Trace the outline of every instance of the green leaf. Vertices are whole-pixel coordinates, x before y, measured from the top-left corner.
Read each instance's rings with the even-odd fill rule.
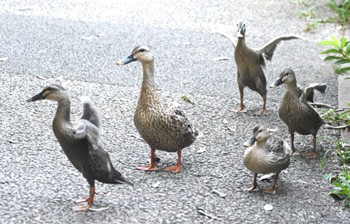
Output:
[[[338,65],[349,63],[350,63],[350,60],[348,59],[341,59],[337,61],[334,63]]]
[[[339,48],[341,49],[341,45],[340,42],[336,37],[332,36],[331,37],[331,38],[334,44],[336,44],[338,47]]]
[[[345,46],[347,42],[347,39],[344,37],[342,37],[340,41],[341,45],[340,47],[342,50]]]
[[[334,56],[326,56],[328,57],[324,58],[324,61],[337,60],[342,60],[343,58],[344,57]]]
[[[339,74],[344,73],[348,71],[350,71],[350,67],[339,67],[335,69],[336,73]]]
[[[339,49],[339,45],[338,44],[333,42],[329,40],[323,40],[319,42],[319,45],[331,46],[337,48],[335,49]]]
[[[336,49],[332,48],[333,49],[329,49],[321,52],[320,54],[329,54],[334,53],[338,54],[341,53],[341,50]]]
[[[348,57],[350,53],[350,43],[348,42],[345,47],[346,51],[345,49],[345,53]]]

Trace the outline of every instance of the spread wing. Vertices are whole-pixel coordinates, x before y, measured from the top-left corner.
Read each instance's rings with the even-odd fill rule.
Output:
[[[79,139],[84,139],[84,138],[88,141],[89,145],[89,150],[98,149],[99,145],[100,136],[99,129],[92,123],[87,120],[79,120],[76,124],[73,129],[74,134],[74,138]]]
[[[237,42],[236,38],[235,38],[232,36],[226,33],[220,31],[216,31],[214,32],[228,39],[232,44],[235,49],[235,47]]]
[[[99,112],[97,108],[94,104],[89,97],[81,97],[81,99],[83,106],[83,110],[82,115],[80,119],[82,120],[86,120],[90,122],[96,126],[98,128],[99,128],[101,124],[101,120]]]
[[[267,60],[271,60],[273,56],[275,50],[278,44],[282,41],[296,39],[300,39],[299,37],[295,36],[281,36],[269,42],[261,48],[260,49],[256,49],[256,52],[260,55],[261,55]]]
[[[304,98],[301,100],[304,102],[314,102],[314,90],[316,90],[324,94],[327,87],[328,86],[324,83],[311,83],[306,89],[305,87],[304,94]]]

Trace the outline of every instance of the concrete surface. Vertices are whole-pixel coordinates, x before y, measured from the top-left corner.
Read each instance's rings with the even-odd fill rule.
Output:
[[[335,157],[330,157],[321,171],[319,159],[309,160],[293,156],[291,166],[281,175],[276,195],[272,196],[261,193],[248,193],[240,190],[252,182],[252,174],[245,169],[242,160],[244,150],[242,145],[257,124],[279,129],[276,135],[290,140],[285,126],[278,117],[277,110],[284,88],[268,91],[267,107],[270,113],[263,117],[254,116],[254,110],[261,106],[261,98],[254,92],[246,90],[245,99],[249,111],[245,114],[232,113],[232,109],[238,105],[238,90],[236,80],[236,68],[232,55],[232,47],[227,40],[212,32],[217,29],[224,29],[234,33],[237,21],[244,20],[247,25],[247,43],[253,47],[259,47],[274,37],[285,34],[303,35],[304,40],[286,42],[278,46],[272,62],[268,62],[265,71],[268,83],[272,82],[286,66],[295,70],[299,84],[304,85],[314,81],[326,82],[329,86],[325,95],[317,95],[317,100],[336,106],[338,93],[337,79],[330,64],[323,62],[319,54],[322,49],[317,45],[318,41],[338,32],[335,24],[323,24],[317,30],[307,33],[303,31],[307,23],[298,14],[305,8],[290,1],[271,0],[255,1],[191,1],[179,0],[163,1],[141,0],[132,1],[108,0],[92,1],[2,0],[0,4],[0,165],[0,223],[349,223],[349,211],[341,209],[341,204],[326,196],[330,188],[329,184],[322,178],[322,174],[338,170],[338,163]],[[49,82],[63,83],[71,97],[73,120],[79,117],[81,111],[78,96],[89,95],[99,108],[103,117],[102,145],[110,154],[115,167],[134,183],[136,187],[108,185],[97,183],[96,205],[106,205],[110,209],[99,212],[77,213],[72,211],[73,200],[88,193],[88,184],[81,174],[73,168],[60,148],[50,128],[57,105],[47,101],[28,104],[24,101],[38,92]],[[146,163],[149,156],[149,148],[139,137],[132,120],[141,82],[140,66],[137,62],[124,67],[117,67],[114,62],[128,55],[135,46],[141,44],[151,45],[156,59],[156,81],[163,100],[180,102],[183,110],[201,133],[201,137],[190,147],[183,151],[182,171],[176,175],[160,171],[151,173],[140,172],[134,168]],[[318,148],[321,153],[331,147],[330,142],[338,133],[323,128],[319,133]],[[176,162],[176,154],[159,152],[161,169]],[[296,146],[301,151],[310,149],[311,137],[296,135]],[[192,105],[179,99],[184,94],[196,103]],[[309,1],[318,5],[321,10],[326,1]],[[266,204],[274,206],[270,212],[263,209]],[[226,57],[230,60],[217,61],[216,57]],[[226,197],[219,197],[214,191],[222,192]],[[258,183],[266,187],[271,183]]]

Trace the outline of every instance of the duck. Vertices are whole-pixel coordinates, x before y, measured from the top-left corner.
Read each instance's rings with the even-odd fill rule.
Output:
[[[244,151],[244,166],[254,174],[253,182],[252,186],[248,187],[246,190],[250,192],[258,187],[257,180],[257,174],[263,174],[276,173],[275,178],[273,183],[271,187],[263,192],[270,194],[275,194],[276,190],[276,185],[279,177],[279,173],[289,167],[290,163],[290,148],[289,144],[285,141],[277,137],[269,135],[269,130],[264,126],[259,125],[254,127],[253,134],[244,144],[245,147],[249,147]]]
[[[296,151],[294,144],[294,133],[296,132],[302,135],[313,135],[312,145],[313,143],[313,148],[311,152],[303,153],[302,155],[307,158],[313,159],[317,157],[316,149],[317,135],[320,128],[324,123],[324,122],[318,113],[310,106],[306,100],[309,97],[300,98],[300,90],[298,94],[298,88],[297,83],[296,76],[294,72],[291,68],[285,68],[280,74],[276,81],[269,87],[273,88],[277,87],[283,84],[285,85],[286,92],[279,106],[278,113],[281,120],[287,125],[291,140],[291,145],[292,153],[295,153]],[[307,97],[307,93],[305,90],[305,94]]]
[[[237,41],[229,35],[225,33],[221,32],[216,32],[229,39],[234,47],[234,58],[236,63],[237,69],[237,81],[239,89],[240,101],[239,107],[233,111],[237,112],[248,112],[244,103],[244,88],[247,87],[252,90],[258,93],[262,97],[263,101],[262,108],[255,112],[256,115],[263,115],[267,114],[266,104],[267,96],[267,84],[265,75],[263,69],[265,66],[265,60],[271,60],[273,56],[275,50],[278,44],[282,41],[297,39],[301,37],[293,36],[281,36],[274,39],[270,41],[262,47],[258,49],[253,49],[247,46],[245,39],[246,27],[245,23],[241,21],[237,25]]]
[[[81,200],[88,203],[85,205],[72,207],[74,211],[87,211],[93,206],[95,191],[95,182],[96,180],[102,183],[113,184],[127,184],[133,186],[133,184],[114,168],[109,155],[101,146],[100,141],[100,130],[101,118],[97,108],[89,97],[82,97],[83,111],[80,119],[76,122],[72,123],[70,119],[70,111],[71,109],[69,96],[61,85],[55,84],[49,84],[39,93],[27,100],[27,102],[32,102],[40,100],[47,100],[56,101],[58,105],[52,126],[54,134],[67,157],[72,164],[85,178],[90,186],[89,191],[89,198]]]
[[[198,133],[182,111],[178,108],[172,107],[167,107],[163,104],[157,91],[154,79],[154,57],[149,47],[144,45],[140,45],[135,47],[130,55],[124,59],[117,61],[117,65],[125,65],[138,60],[142,66],[143,79],[138,101],[134,115],[134,123],[139,134],[149,146],[151,150],[150,163],[149,165],[139,167],[136,169],[147,171],[154,171],[159,170],[155,162],[158,158],[154,152],[158,150],[169,152],[177,152],[178,159],[176,165],[165,168],[165,171],[176,173],[180,173],[181,163],[181,158],[182,150],[192,144],[195,140],[198,134]]]

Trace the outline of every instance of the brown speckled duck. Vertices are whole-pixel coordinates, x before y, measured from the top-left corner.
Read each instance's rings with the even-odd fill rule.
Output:
[[[124,65],[134,61],[138,61],[142,63],[143,78],[140,95],[134,116],[134,122],[137,129],[141,136],[151,148],[151,154],[150,165],[137,168],[146,171],[153,171],[158,169],[155,163],[156,156],[155,149],[170,152],[177,152],[178,156],[177,165],[166,168],[165,170],[176,173],[180,172],[181,158],[181,153],[184,148],[190,146],[194,141],[196,139],[197,133],[183,113],[179,110],[171,110],[163,106],[156,90],[154,79],[154,58],[149,47],[145,46],[136,46],[132,52],[132,54],[124,59],[117,62],[118,65]]]
[[[39,93],[26,101],[29,102],[46,99],[56,101],[58,105],[55,117],[53,121],[53,131],[58,141],[69,160],[77,170],[79,170],[87,180],[90,186],[90,193],[89,198],[80,202],[87,202],[87,205],[73,207],[73,210],[78,211],[88,211],[93,204],[95,192],[95,180],[103,183],[116,184],[120,184],[124,183],[132,185],[129,181],[120,174],[114,167],[107,152],[101,147],[99,142],[100,138],[99,130],[100,124],[100,116],[96,107],[88,97],[83,98],[83,112],[81,118],[75,123],[70,122],[70,102],[69,97],[64,88],[55,84],[50,84]]]
[[[294,71],[289,68],[285,68],[281,73],[278,79],[270,87],[276,87],[282,84],[286,85],[286,92],[280,104],[278,112],[280,118],[287,126],[291,136],[291,144],[292,152],[293,154],[296,150],[294,146],[294,132],[296,132],[303,135],[307,135],[311,134],[313,137],[313,148],[312,152],[302,154],[308,158],[316,158],[317,155],[316,150],[316,136],[319,129],[324,123],[318,113],[308,104],[304,100],[299,98],[297,83]]]
[[[256,181],[258,172],[259,174],[277,173],[276,174],[273,184],[270,188],[265,191],[266,193],[275,194],[276,183],[277,183],[279,173],[288,167],[290,163],[290,147],[286,142],[281,139],[269,135],[267,128],[260,126],[256,126],[253,131],[253,136],[248,140],[244,144],[245,147],[249,147],[244,154],[244,163],[248,170],[252,171],[254,174],[253,185],[246,190],[251,191],[258,187],[257,181]]]
[[[240,104],[238,108],[233,111],[238,112],[246,112],[246,108],[243,101],[244,95],[244,88],[247,87],[256,92],[263,98],[263,107],[255,113],[261,115],[266,113],[266,97],[267,93],[266,84],[267,86],[265,75],[263,69],[265,65],[265,60],[271,60],[273,56],[275,50],[278,44],[282,41],[290,40],[300,38],[295,36],[282,36],[274,39],[269,42],[259,49],[253,49],[247,46],[245,39],[246,26],[243,22],[239,22],[238,27],[237,38],[238,38],[237,42],[231,37],[223,33],[218,33],[229,39],[232,43],[234,47],[234,57],[236,62],[237,68],[237,80],[239,88],[240,98]]]

